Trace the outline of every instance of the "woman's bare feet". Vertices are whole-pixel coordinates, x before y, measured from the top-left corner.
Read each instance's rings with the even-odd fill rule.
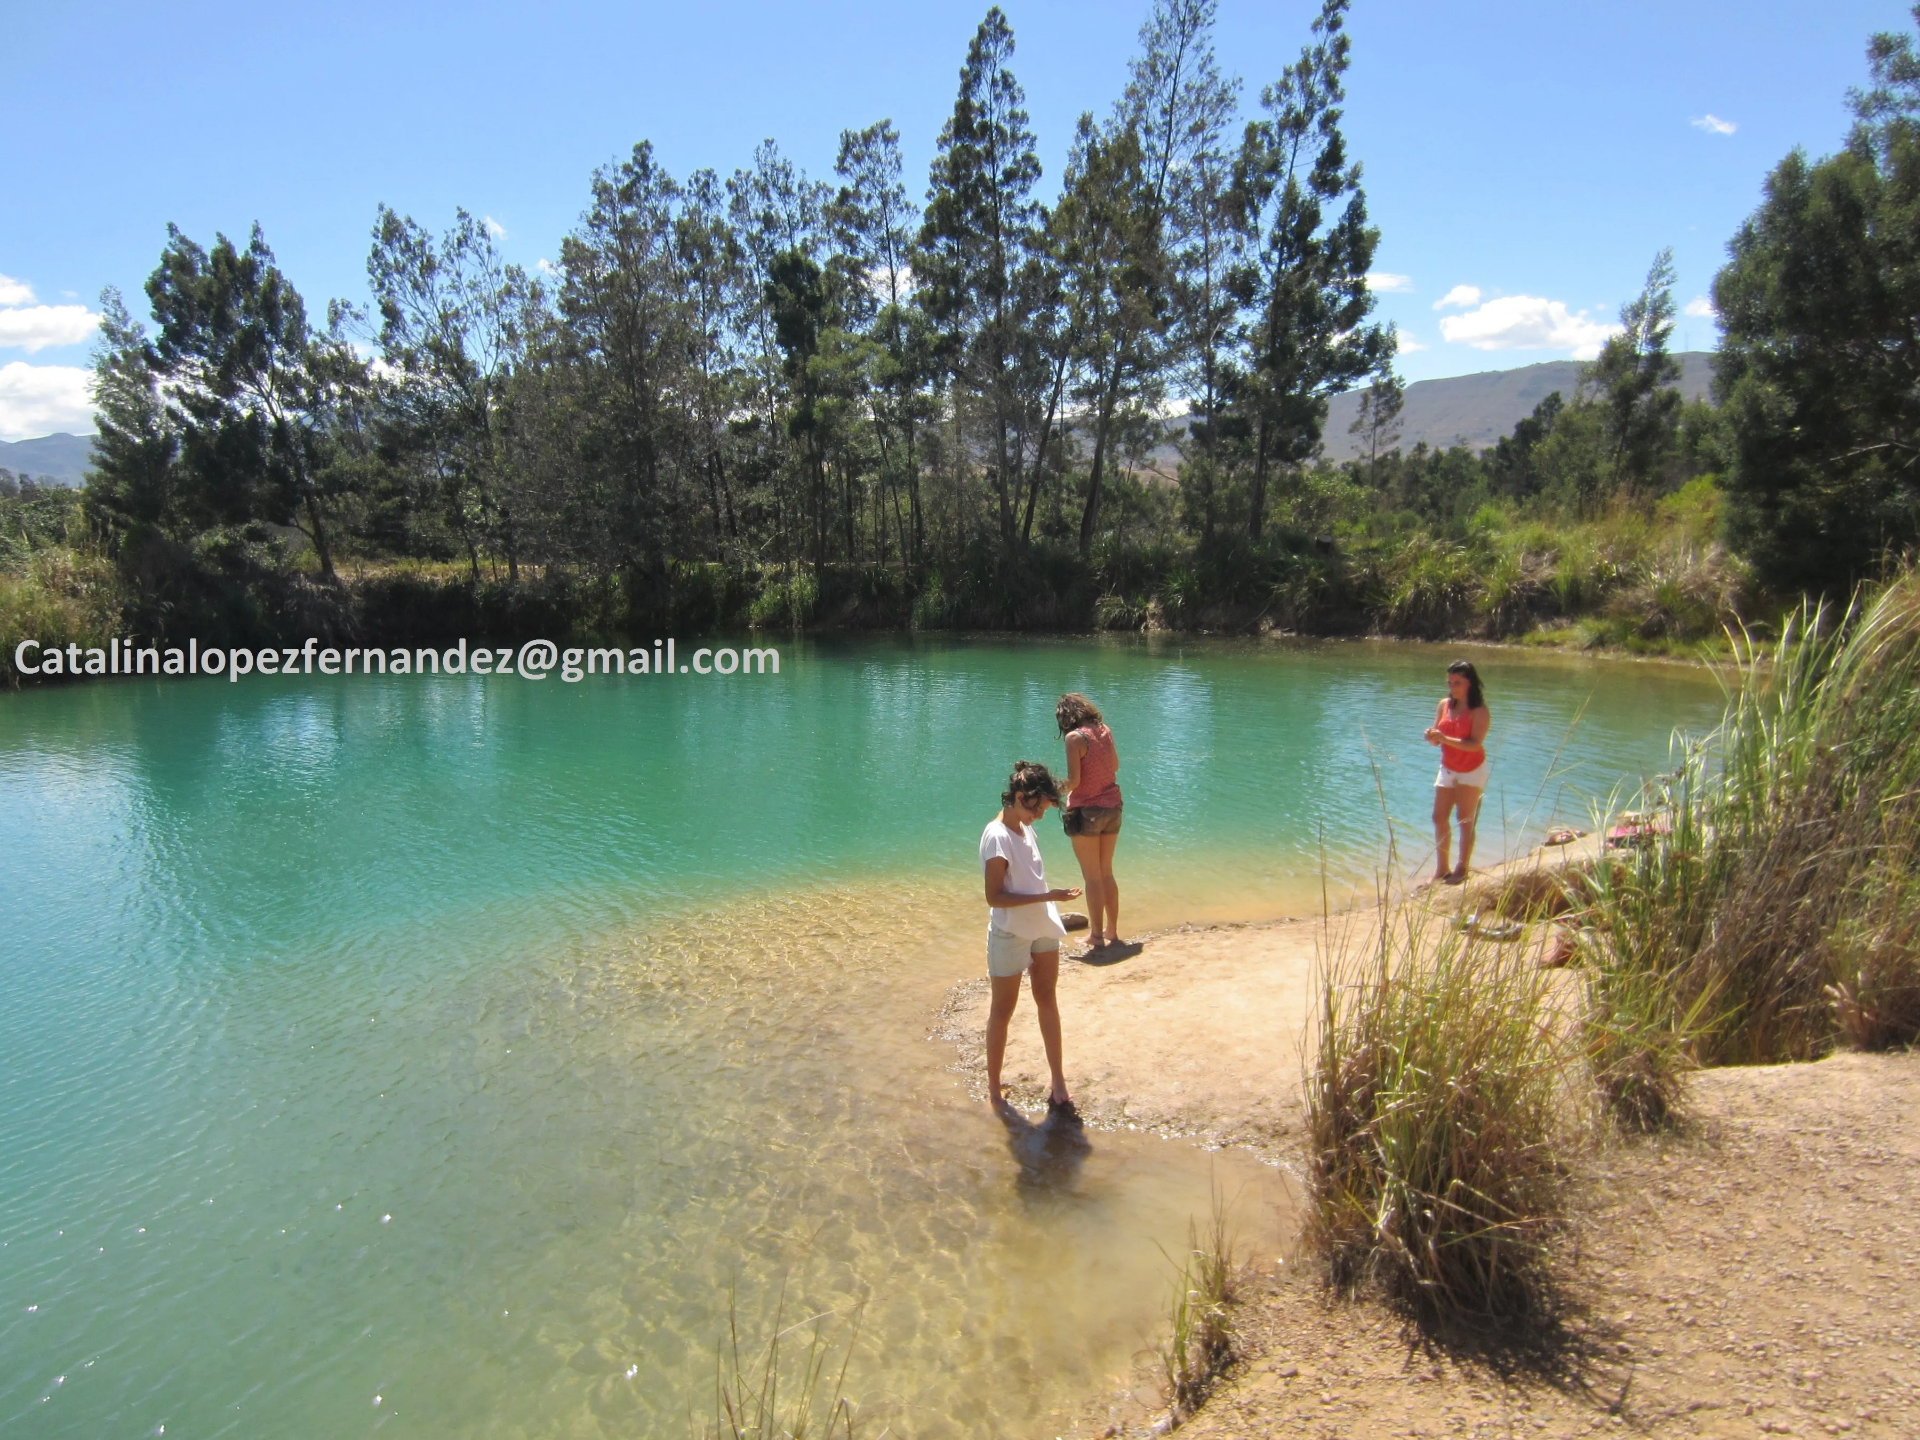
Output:
[[[1466,870],[1453,870],[1440,878],[1441,882],[1452,887],[1463,884],[1466,877]]]

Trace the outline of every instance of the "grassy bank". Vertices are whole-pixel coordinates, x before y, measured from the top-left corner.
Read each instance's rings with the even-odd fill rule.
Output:
[[[1378,952],[1335,964],[1326,981],[1320,1048],[1309,1082],[1311,1236],[1338,1285],[1375,1284],[1429,1320],[1529,1317],[1551,1309],[1565,1221],[1564,1159],[1594,1139],[1594,1126],[1657,1129],[1683,1115],[1687,1076],[1699,1067],[1816,1059],[1841,1046],[1872,1049],[1915,1044],[1920,1034],[1920,576],[1911,566],[1842,612],[1809,604],[1771,645],[1742,640],[1724,673],[1728,698],[1720,726],[1683,749],[1675,770],[1639,801],[1639,841],[1520,896],[1536,912],[1557,911],[1578,973],[1575,992],[1497,946],[1478,944],[1408,902],[1384,918]]]
[[[1714,496],[1710,486],[1692,486],[1647,510],[1625,507],[1593,521],[1552,525],[1495,504],[1482,505],[1455,539],[1391,516],[1357,513],[1324,533],[1285,529],[1258,547],[1245,541],[1101,544],[1085,559],[1071,545],[1037,540],[1013,563],[983,541],[913,575],[898,566],[733,566],[668,561],[655,571],[597,577],[563,570],[469,562],[344,558],[330,581],[294,536],[253,528],[206,532],[187,544],[150,536],[108,561],[86,534],[79,501],[41,493],[29,527],[21,499],[0,500],[0,531],[15,535],[0,557],[0,683],[20,683],[11,652],[18,639],[103,646],[110,635],[164,642],[254,646],[304,640],[381,646],[526,639],[613,640],[747,628],[793,631],[963,630],[1073,632],[1161,630],[1474,639],[1661,654],[1692,654],[1759,609],[1740,566],[1713,542]]]

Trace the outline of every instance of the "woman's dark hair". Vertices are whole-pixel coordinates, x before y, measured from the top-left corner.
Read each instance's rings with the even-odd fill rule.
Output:
[[[1057,783],[1044,764],[1020,760],[1015,763],[1002,799],[1003,805],[1011,806],[1017,798],[1029,799],[1037,797],[1059,804],[1060,798]]]
[[[1088,725],[1099,725],[1104,723],[1100,712],[1086,696],[1076,692],[1069,692],[1061,696],[1056,704],[1055,715],[1060,734],[1064,735]]]
[[[1475,667],[1470,661],[1458,660],[1448,665],[1447,672],[1450,676],[1456,674],[1466,677],[1468,684],[1467,705],[1469,709],[1484,708],[1484,697],[1480,678]]]

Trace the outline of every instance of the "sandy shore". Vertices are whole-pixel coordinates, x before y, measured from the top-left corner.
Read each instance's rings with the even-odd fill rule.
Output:
[[[1187,1432],[1199,1436],[1566,1436],[1622,1429],[1655,1436],[1920,1435],[1920,1122],[1920,1055],[1839,1056],[1819,1064],[1711,1071],[1696,1077],[1687,1125],[1658,1140],[1618,1143],[1576,1159],[1578,1236],[1569,1293],[1573,1321],[1553,1356],[1526,1360],[1421,1336],[1379,1303],[1331,1301],[1307,1258],[1274,1264],[1271,1239],[1241,1317],[1243,1356]],[[1145,937],[1137,952],[1062,965],[1061,995],[1070,1082],[1091,1125],[1122,1124],[1252,1149],[1297,1171],[1303,1065],[1319,962],[1328,939],[1364,916],[1177,928]],[[950,992],[938,1029],[959,1050],[956,1068],[979,1084],[987,989],[980,979]],[[1019,1104],[1043,1104],[1047,1072],[1025,999],[1011,1034],[1005,1075]],[[1146,1370],[1131,1391],[1090,1409],[1084,1434],[1144,1434],[1160,1407]],[[1592,853],[1592,839],[1573,853],[1539,852],[1502,868],[1506,872]],[[1475,903],[1473,889],[1433,894],[1436,909]]]
[[[1298,1134],[1304,1046],[1310,1039],[1318,967],[1324,953],[1364,944],[1374,914],[1370,908],[1307,918],[1185,926],[1138,936],[1123,950],[1076,960],[1086,947],[1069,936],[1059,981],[1068,1077],[1083,1115],[1094,1125],[1125,1124],[1211,1143],[1244,1145],[1281,1159]],[[1512,874],[1574,863],[1598,853],[1596,836],[1577,844],[1539,849],[1476,875],[1465,888],[1423,886],[1416,895],[1442,915],[1475,904]],[[936,1029],[961,1052],[958,1069],[979,1081],[989,994],[984,978],[953,987]],[[1011,1028],[1003,1075],[1016,1105],[1044,1106],[1049,1076],[1025,992]],[[1517,944],[1538,945],[1546,937],[1538,927]]]

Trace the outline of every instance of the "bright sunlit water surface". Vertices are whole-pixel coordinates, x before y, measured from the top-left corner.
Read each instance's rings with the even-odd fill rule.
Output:
[[[1435,753],[1422,742],[1447,654],[1421,646],[1134,642],[809,643],[785,648],[779,677],[523,679],[434,676],[102,683],[0,698],[0,1433],[39,1436],[613,1436],[681,1435],[709,1398],[731,1294],[749,1344],[762,1339],[783,1284],[789,1318],[864,1306],[848,1385],[873,1435],[1032,1435],[1118,1382],[1154,1335],[1175,1253],[1215,1186],[1237,1197],[1236,1224],[1256,1249],[1280,1244],[1287,1205],[1279,1172],[1162,1138],[996,1122],[930,1029],[946,989],[982,969],[976,844],[1014,758],[1060,759],[1051,706],[1063,688],[1091,693],[1118,734],[1127,819],[1118,857],[1130,931],[1179,920],[1298,914],[1371,876],[1393,821],[1402,869],[1422,866]],[[1719,690],[1692,669],[1498,653],[1480,655],[1496,717],[1481,857],[1530,843],[1552,819],[1587,820],[1591,798],[1665,767],[1670,731],[1710,724]],[[1079,879],[1052,817],[1043,840],[1056,884]]]

